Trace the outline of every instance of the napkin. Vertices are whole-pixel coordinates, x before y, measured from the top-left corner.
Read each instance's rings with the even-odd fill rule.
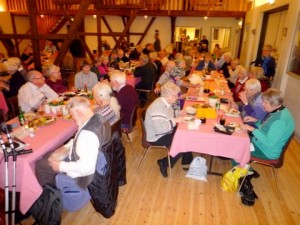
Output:
[[[189,123],[188,125],[188,129],[191,130],[198,130],[201,123],[201,120],[199,119],[195,119],[195,122],[193,123]]]
[[[196,74],[192,74],[190,78],[189,79],[190,83],[193,84],[201,84],[202,82],[202,81],[201,77]]]

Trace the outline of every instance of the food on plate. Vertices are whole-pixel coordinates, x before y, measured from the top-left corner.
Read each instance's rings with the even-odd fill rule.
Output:
[[[51,116],[42,116],[30,121],[29,124],[31,126],[39,127],[40,126],[49,125],[55,122],[56,120],[56,118]]]
[[[36,118],[37,116],[37,114],[29,112],[27,113],[25,113],[24,116],[26,121],[30,121]]]
[[[185,109],[186,113],[190,115],[195,115],[197,110],[197,109],[191,106],[187,106]]]
[[[50,102],[49,103],[50,106],[55,106],[64,105],[64,101],[62,100],[54,100]]]
[[[237,109],[233,108],[230,108],[226,113],[226,114],[233,115],[240,115],[240,113]]]
[[[229,122],[231,123],[227,123],[226,126],[229,127],[237,128],[240,127],[240,124],[239,124],[235,122]]]
[[[72,115],[68,114],[65,115],[64,114],[62,118],[65,120],[71,120],[72,119]]]
[[[191,106],[197,109],[198,108],[202,108],[202,105],[204,104],[194,104]]]
[[[194,123],[195,122],[195,118],[191,117],[183,117],[183,121],[186,123]]]
[[[76,93],[74,92],[64,92],[62,95],[66,97],[72,97],[76,96]]]

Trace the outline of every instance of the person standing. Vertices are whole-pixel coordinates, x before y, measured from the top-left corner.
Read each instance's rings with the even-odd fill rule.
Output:
[[[271,81],[273,80],[275,75],[276,63],[275,58],[271,56],[272,48],[272,46],[268,44],[267,44],[263,46],[262,51],[262,55],[256,59],[254,63],[256,65],[254,66],[262,67],[264,71],[264,75],[269,78],[270,82]]]
[[[159,34],[157,30],[156,31],[156,32],[154,36],[154,40],[155,39],[153,46],[154,44],[154,50],[157,52],[161,51],[161,45],[159,37]]]

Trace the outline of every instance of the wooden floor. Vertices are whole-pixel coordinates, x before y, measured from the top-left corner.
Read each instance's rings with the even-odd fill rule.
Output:
[[[300,224],[300,172],[299,168],[300,162],[300,146],[295,139],[292,141],[287,152],[284,165],[279,171],[279,185],[283,198],[280,200],[270,168],[257,165],[253,166],[260,174],[260,178],[251,180],[259,198],[252,207],[245,206],[241,204],[241,199],[237,193],[227,193],[221,190],[220,185],[221,177],[208,175],[207,182],[200,181],[185,177],[186,171],[183,170],[180,162],[172,169],[172,175],[167,178],[162,177],[156,162],[157,160],[165,155],[164,150],[153,149],[147,156],[138,174],[136,174],[136,168],[143,152],[141,144],[140,137],[136,136],[133,141],[138,158],[135,157],[129,145],[124,138],[122,139],[126,149],[127,161],[127,185],[120,188],[119,192],[118,204],[115,215],[111,219],[106,219],[96,212],[91,204],[89,203],[79,211],[71,213],[64,211],[63,216],[62,225],[97,225],[101,224],[118,225],[139,225],[143,224],[154,225],[194,225],[198,224],[207,225],[213,224],[234,225],[249,224],[254,225],[258,224],[263,225],[293,225]],[[230,161],[226,160],[215,159],[213,169],[216,171],[225,172],[231,168]],[[21,224],[31,224],[33,220],[29,218]],[[140,133],[139,127],[135,133]]]

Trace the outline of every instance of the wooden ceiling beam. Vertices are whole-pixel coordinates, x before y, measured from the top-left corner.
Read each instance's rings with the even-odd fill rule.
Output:
[[[67,52],[72,41],[73,40],[78,37],[78,31],[83,21],[89,6],[90,2],[90,0],[82,0],[77,14],[76,15],[73,22],[72,22],[68,31],[67,36],[72,37],[72,39],[66,39],[64,40],[61,48],[60,51],[59,51],[54,63],[56,65],[60,65],[62,62],[64,57]]]
[[[138,16],[142,16],[146,15],[151,16],[161,16],[182,17],[202,17],[207,16],[207,10],[195,11],[168,10],[138,10],[137,15]],[[126,9],[122,10],[88,10],[85,15],[94,15],[99,14],[103,16],[109,15],[116,16],[127,16],[130,12],[130,10]],[[209,11],[209,17],[231,17],[242,18],[246,15],[246,11]],[[41,11],[41,10],[36,13],[39,15],[65,15],[64,11],[62,10],[55,10]],[[28,16],[28,11],[10,11],[13,15],[26,16]],[[79,10],[68,10],[69,15],[76,15],[78,11]]]
[[[154,22],[156,18],[157,17],[152,17],[150,21],[145,29],[145,30],[139,40],[137,44],[138,45],[140,45],[142,42],[144,38],[147,34],[150,28]]]
[[[115,48],[119,46],[121,42],[128,32],[133,22],[136,17],[138,10],[131,10],[130,16],[128,20],[126,25],[123,30],[123,34],[121,35],[116,43]]]

